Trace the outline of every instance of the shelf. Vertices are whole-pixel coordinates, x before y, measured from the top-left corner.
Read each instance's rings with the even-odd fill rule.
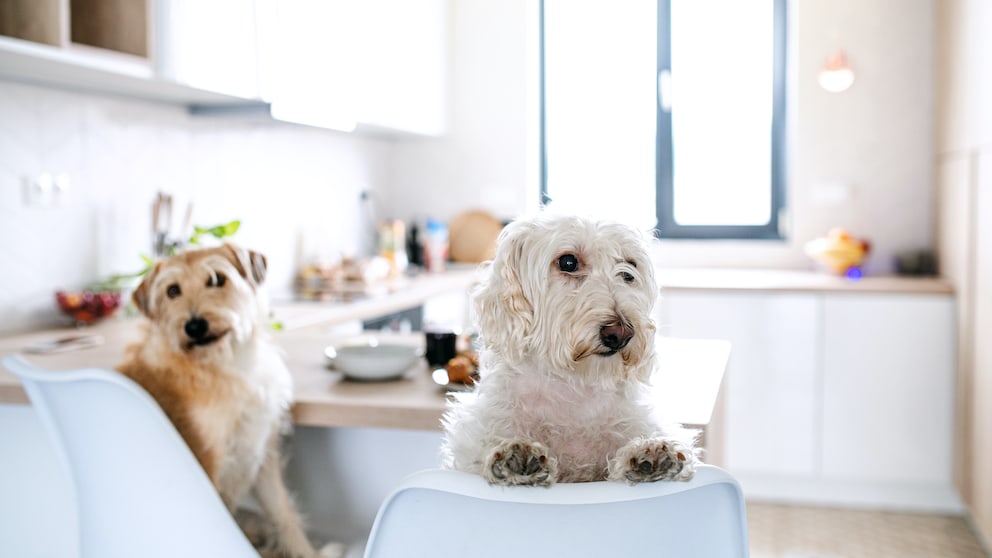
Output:
[[[145,1],[123,0],[70,0],[69,9],[69,39],[71,43],[84,44],[133,55],[149,59],[149,4]]]
[[[0,35],[0,79],[29,83],[70,90],[130,97],[149,101],[183,105],[204,105],[219,104],[231,106],[260,104],[259,100],[236,97],[190,87],[158,78],[151,62],[142,57],[76,44],[62,48]]]

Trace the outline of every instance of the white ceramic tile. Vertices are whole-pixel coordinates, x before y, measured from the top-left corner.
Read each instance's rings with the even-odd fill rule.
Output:
[[[269,289],[287,293],[291,287],[301,235],[313,257],[327,258],[346,250],[354,254],[357,241],[369,227],[359,220],[358,192],[374,187],[390,155],[390,143],[297,126],[247,124],[233,120],[192,118],[181,107],[66,92],[0,81],[0,261],[4,270],[17,269],[18,273],[0,273],[0,334],[33,329],[59,322],[52,298],[56,287],[83,285],[115,272],[130,272],[141,267],[140,254],[149,252],[151,203],[159,189],[174,194],[177,229],[188,201],[194,203],[194,223],[208,226],[240,218],[244,226],[235,240],[267,254],[269,262]],[[20,179],[45,171],[70,173],[70,195],[60,207],[25,207]]]

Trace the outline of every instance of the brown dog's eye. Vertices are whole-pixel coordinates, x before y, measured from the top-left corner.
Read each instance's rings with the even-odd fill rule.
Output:
[[[206,286],[211,287],[223,287],[226,283],[227,279],[226,276],[220,273],[218,273],[211,276],[208,280]]]
[[[566,254],[559,257],[558,262],[558,269],[567,273],[573,273],[577,271],[579,267],[579,262],[577,257],[573,254]]]
[[[166,290],[166,294],[168,298],[172,299],[176,298],[181,295],[181,290],[178,284],[170,284]]]

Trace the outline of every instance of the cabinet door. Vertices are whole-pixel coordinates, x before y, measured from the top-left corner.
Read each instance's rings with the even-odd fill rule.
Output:
[[[953,300],[948,296],[854,295],[828,295],[824,302],[822,473],[826,477],[882,481],[950,484],[952,471],[954,359],[953,355],[954,331]]]
[[[358,83],[363,84],[358,99],[358,121],[364,124],[423,135],[440,135],[445,131],[447,70],[448,18],[446,0],[361,0],[365,10],[368,30],[364,38]]]
[[[242,0],[213,0],[206,2],[191,0],[171,0],[167,2],[156,2],[157,59],[159,77],[192,87],[247,99],[254,99],[260,97],[258,57],[258,40],[255,2]]]
[[[777,474],[809,476],[815,472],[818,423],[816,347],[818,301],[815,297],[804,295],[761,295],[670,293],[663,296],[659,333],[675,337],[726,339],[732,343],[730,359],[724,383],[725,423],[721,427],[725,435],[724,455],[727,469],[735,473]]]
[[[259,0],[266,15],[262,20],[262,84],[276,118],[348,131],[359,125],[426,135],[439,135],[444,129],[448,31],[447,0]]]

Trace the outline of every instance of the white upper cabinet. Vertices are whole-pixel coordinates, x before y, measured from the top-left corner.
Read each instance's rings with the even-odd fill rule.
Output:
[[[442,0],[259,0],[260,61],[264,96],[271,101],[273,117],[348,131],[358,129],[398,131],[421,135],[439,135],[445,131],[445,100],[447,77],[447,2]]]
[[[156,36],[159,55],[156,61],[157,72],[161,78],[192,87],[246,99],[262,99],[259,71],[256,3],[249,0],[211,0],[207,2],[192,0],[160,0],[155,3]]]
[[[358,57],[358,81],[362,84],[358,112],[359,122],[368,125],[401,130],[424,135],[441,135],[446,129],[448,32],[447,3],[443,0],[370,0],[362,3],[366,7],[364,17],[372,34],[364,36],[364,55]]]
[[[448,42],[448,0],[89,0],[1,0],[0,5],[0,79],[15,79],[74,89],[117,94],[191,106],[195,113],[245,114],[244,109],[285,120],[341,130],[361,130],[435,136],[445,132]]]

